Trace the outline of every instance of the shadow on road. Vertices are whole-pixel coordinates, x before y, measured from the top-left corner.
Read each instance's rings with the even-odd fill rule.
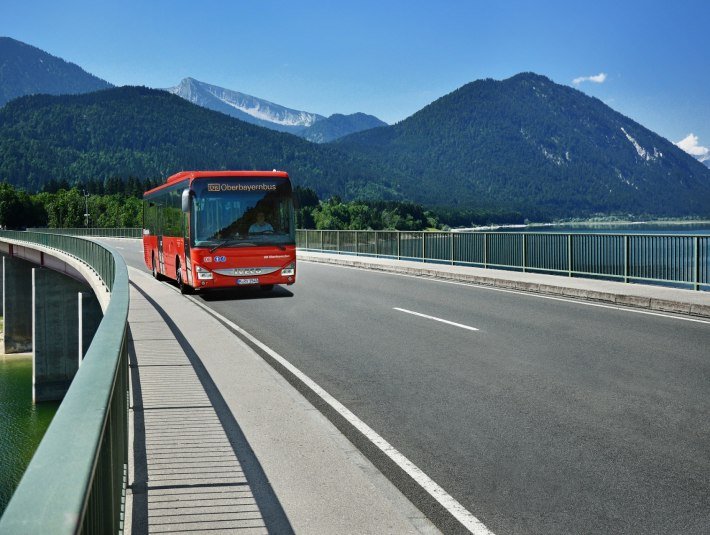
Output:
[[[269,291],[264,291],[259,288],[240,288],[221,290],[208,291],[203,293],[198,292],[194,295],[201,297],[204,301],[211,302],[238,300],[271,299],[286,298],[295,296],[291,291],[281,286],[274,286],[273,290]]]

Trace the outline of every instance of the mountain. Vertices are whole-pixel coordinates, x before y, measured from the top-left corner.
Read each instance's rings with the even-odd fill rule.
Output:
[[[429,205],[517,209],[532,218],[600,213],[671,215],[710,215],[710,170],[670,142],[610,108],[599,100],[570,87],[556,84],[546,77],[531,73],[523,73],[502,81],[487,79],[470,83],[439,99],[400,123],[350,135],[334,143],[339,148],[379,162],[383,169],[397,169],[410,176],[406,182],[396,184],[406,198]]]
[[[26,95],[42,93],[56,95],[85,93],[110,88],[111,84],[88,73],[76,65],[53,56],[39,49],[8,37],[0,37],[0,107],[14,98]]]
[[[287,108],[262,99],[231,90],[212,85],[190,78],[185,78],[176,86],[166,90],[200,106],[226,114],[249,123],[284,132],[296,133],[325,117],[313,113]]]
[[[361,113],[355,113],[350,115],[334,114],[327,118],[318,121],[306,129],[297,134],[310,141],[317,143],[326,143],[354,133],[382,126],[387,126],[387,124],[374,116]]]
[[[560,86],[541,76],[525,73],[503,81],[481,80],[467,85],[443,97],[396,125],[380,127],[354,134],[333,143],[315,144],[295,136],[260,127],[190,103],[164,91],[135,87],[123,87],[79,95],[19,97],[0,108],[0,179],[35,190],[50,180],[77,182],[116,177],[160,180],[182,169],[282,169],[288,171],[296,184],[315,189],[322,199],[334,194],[346,199],[360,198],[415,201],[422,204],[462,210],[515,211],[530,219],[582,216],[601,213],[667,216],[710,215],[710,170],[676,146],[603,104],[570,87]]]
[[[335,114],[327,118],[318,114],[288,108],[256,97],[189,78],[185,78],[176,86],[166,90],[200,106],[223,113],[244,121],[278,131],[291,133],[317,143],[329,142],[346,135],[387,124],[373,116],[359,113],[349,115]]]
[[[322,198],[334,195],[390,199],[402,198],[382,172],[365,159],[347,154],[332,146],[314,144],[294,136],[264,128],[195,105],[165,91],[138,87],[122,87],[87,94],[58,96],[40,95],[17,98],[0,109],[0,179],[35,191],[50,180],[65,181],[71,184],[114,177],[162,180],[176,171],[191,169],[281,169],[289,172],[295,183],[315,189]]]

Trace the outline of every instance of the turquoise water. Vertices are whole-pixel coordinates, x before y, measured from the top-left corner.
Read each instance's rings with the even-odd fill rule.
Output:
[[[35,405],[32,402],[32,361],[30,356],[0,356],[0,515],[2,514],[33,455],[35,450],[51,421],[58,407],[59,403],[43,403]]]
[[[659,222],[651,223],[600,223],[568,224],[544,226],[534,226],[494,229],[493,232],[503,231],[508,232],[549,232],[572,233],[652,234],[699,235],[710,235],[710,222],[694,223],[676,223],[672,224]]]

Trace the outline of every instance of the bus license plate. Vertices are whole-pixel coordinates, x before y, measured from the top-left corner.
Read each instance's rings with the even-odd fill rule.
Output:
[[[254,285],[259,284],[259,279],[257,278],[240,278],[238,279],[237,280],[237,285]]]

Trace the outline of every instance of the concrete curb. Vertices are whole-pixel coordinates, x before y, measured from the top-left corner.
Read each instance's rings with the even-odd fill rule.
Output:
[[[425,264],[420,268],[407,265],[395,265],[377,262],[378,258],[369,258],[366,262],[357,257],[335,257],[299,251],[297,259],[327,264],[351,267],[362,269],[466,283],[505,289],[586,300],[641,309],[710,318],[710,294],[707,295],[707,304],[687,301],[640,295],[629,292],[617,291],[606,291],[568,286],[558,284],[552,279],[549,284],[532,281],[517,280],[505,276],[507,272],[500,270],[490,270],[494,275],[486,276],[439,270],[433,264]],[[591,279],[584,279],[585,283],[592,284],[598,281]],[[658,287],[648,286],[646,290]]]
[[[39,244],[6,238],[1,238],[0,243],[13,245],[15,249],[13,256],[53,270],[89,285],[93,291],[99,302],[103,312],[106,312],[110,299],[110,293],[96,271],[80,259],[64,251]],[[6,251],[2,249],[2,254],[9,255]],[[39,253],[46,255],[43,260]]]

